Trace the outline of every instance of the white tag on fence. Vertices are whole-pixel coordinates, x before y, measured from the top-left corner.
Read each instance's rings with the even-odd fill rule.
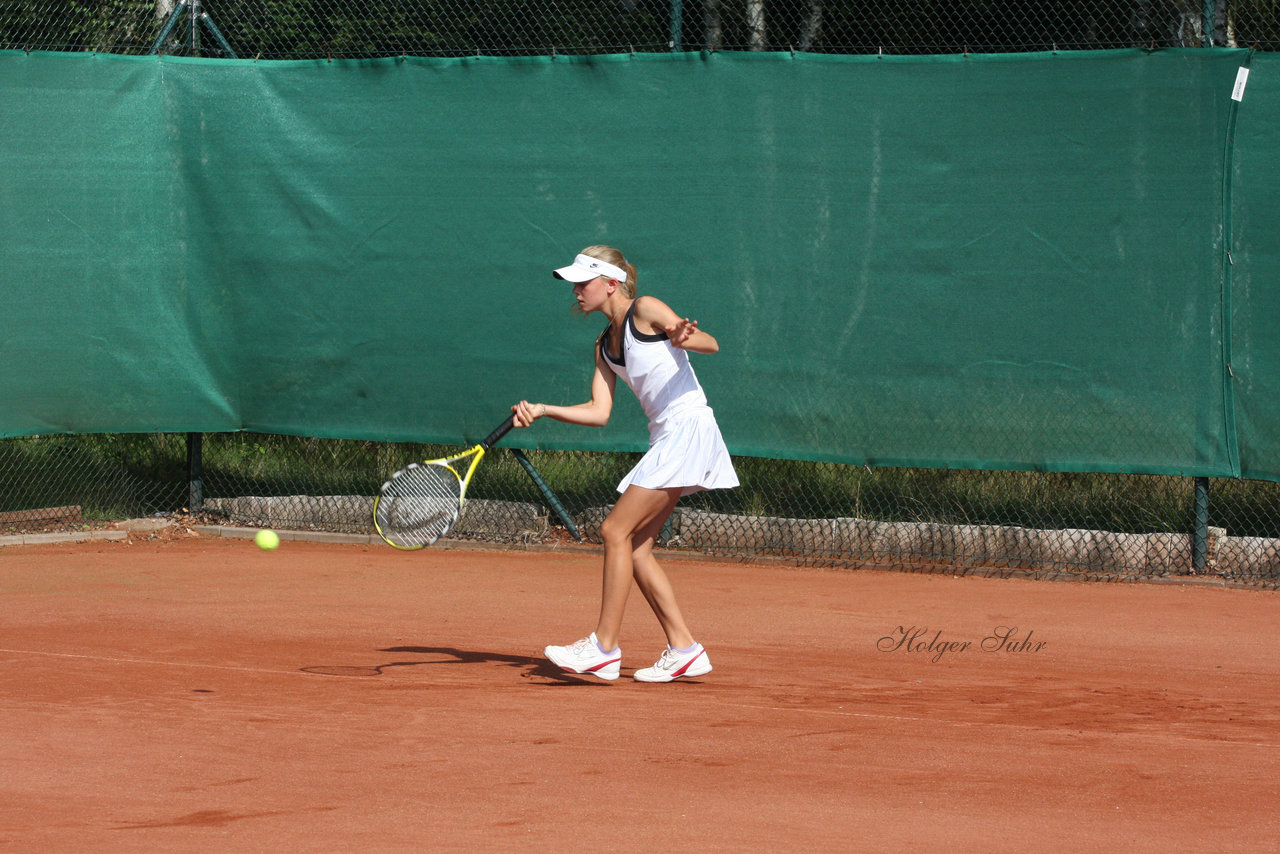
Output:
[[[1249,69],[1245,67],[1239,67],[1232,94],[1232,99],[1238,102],[1242,101],[1247,80],[1249,73]]]

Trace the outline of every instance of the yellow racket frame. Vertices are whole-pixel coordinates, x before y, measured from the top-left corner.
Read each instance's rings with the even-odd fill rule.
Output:
[[[453,523],[441,535],[447,534],[457,522],[465,505],[467,489],[470,481],[486,452],[514,427],[514,416],[509,417],[482,442],[458,454],[421,462],[414,465],[436,465],[444,467],[458,478],[460,485],[458,503],[458,512]],[[378,521],[378,508],[383,496],[382,489],[375,498],[372,510],[374,528],[382,540],[393,547],[402,550],[418,550],[431,544],[427,543],[419,545],[402,545],[391,540],[383,530]],[[452,464],[472,458],[463,475]],[[383,485],[383,490],[395,479],[394,475]]]

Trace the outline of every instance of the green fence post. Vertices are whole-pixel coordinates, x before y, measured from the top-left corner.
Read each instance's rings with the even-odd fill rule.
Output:
[[[1205,477],[1195,477],[1194,482],[1194,529],[1192,541],[1192,564],[1193,572],[1200,573],[1206,569],[1207,565],[1208,537],[1208,516],[1209,500],[1208,495],[1209,479]]]
[[[200,15],[201,22],[206,26],[226,55],[231,58],[238,58],[237,55],[216,25],[213,19],[209,13],[202,11]]]
[[[202,433],[190,432],[187,435],[187,451],[188,511],[192,513],[199,513],[202,507]]]
[[[201,11],[200,6],[200,0],[192,0],[191,5],[189,36],[189,42],[192,56],[201,56],[199,24]]]
[[[149,54],[154,55],[159,53],[165,42],[173,31],[180,17],[187,7],[185,0],[181,0],[175,6],[162,28],[151,48]]]
[[[570,515],[526,455],[520,449],[510,449],[513,454],[541,492],[554,512],[558,515],[565,526],[575,537],[581,543],[584,539]]]

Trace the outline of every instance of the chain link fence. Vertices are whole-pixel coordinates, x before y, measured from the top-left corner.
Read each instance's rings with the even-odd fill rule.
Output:
[[[76,2],[0,1],[0,49],[301,59],[399,56],[502,56],[710,50],[789,50],[835,53],[935,54],[1181,46],[1280,47],[1280,0],[1151,0],[1056,2],[882,2],[872,6],[840,0],[482,0],[359,2],[332,0],[87,0]],[[1197,573],[1260,586],[1280,586],[1280,483],[1131,475],[894,469],[738,457],[741,488],[686,498],[663,533],[664,545],[728,556],[777,558],[824,565],[865,563],[945,571],[1116,579]],[[247,434],[59,435],[0,440],[0,534],[99,527],[111,520],[187,511],[233,525],[370,533],[372,496],[388,473],[411,461],[442,455],[442,448]],[[636,455],[535,451],[524,454],[500,448],[487,458],[454,536],[493,542],[592,541]],[[550,506],[528,473],[536,469],[558,496],[560,507]]]
[[[43,0],[0,1],[0,49],[156,53],[272,59],[416,56],[494,56],[718,50],[920,54],[978,53],[1214,45],[1272,50],[1280,46],[1280,0],[1044,0],[1028,3],[1005,0],[888,0],[873,4],[840,0],[482,0],[398,0],[394,2],[339,0],[89,0],[71,3]]]
[[[700,493],[684,500],[662,535],[662,546],[736,558],[774,558],[814,565],[876,565],[927,571],[1104,580],[1193,574],[1264,587],[1280,587],[1280,483],[1157,476],[883,468],[741,457],[734,459],[742,484],[737,490]],[[445,455],[447,447],[333,440],[241,433],[197,436],[177,434],[25,437],[0,441],[0,534],[103,526],[109,520],[188,511],[211,524],[370,534],[373,497],[388,473],[412,461]],[[616,498],[615,486],[640,455],[557,451],[518,452],[498,447],[486,458],[452,538],[506,544],[597,542],[600,523]],[[528,473],[531,466],[548,483],[560,506],[549,503]]]

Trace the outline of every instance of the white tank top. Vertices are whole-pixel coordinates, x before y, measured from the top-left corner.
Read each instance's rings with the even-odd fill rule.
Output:
[[[600,349],[606,363],[634,392],[651,424],[659,422],[678,411],[691,406],[707,406],[706,398],[690,363],[687,352],[672,345],[665,332],[646,334],[639,332],[634,321],[635,302],[632,302],[623,325],[621,354],[616,358],[608,352],[608,332],[600,337]]]

